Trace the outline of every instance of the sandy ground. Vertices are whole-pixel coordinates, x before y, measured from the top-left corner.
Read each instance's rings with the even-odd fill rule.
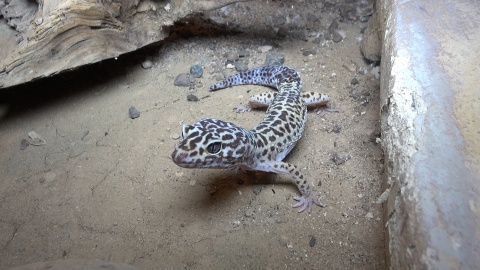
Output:
[[[316,44],[286,37],[268,38],[259,31],[183,38],[181,34],[162,45],[29,84],[2,91],[0,117],[0,269],[34,262],[72,258],[93,258],[130,264],[143,269],[295,269],[381,269],[385,267],[385,251],[382,206],[376,202],[382,191],[383,154],[380,145],[375,142],[379,125],[379,82],[359,51],[359,38],[366,23],[339,21],[339,27],[346,36],[340,43],[326,41]],[[260,86],[240,86],[215,92],[207,91],[219,73],[234,74],[235,70],[225,69],[225,53],[246,50],[251,54],[244,59],[250,68],[263,65],[267,54],[273,52],[285,54],[285,65],[295,67],[301,74],[305,90],[327,93],[333,97],[329,107],[339,109],[338,113],[309,114],[305,135],[286,160],[299,166],[314,186],[316,194],[329,206],[314,208],[311,214],[299,213],[291,206],[298,191],[287,176],[258,172],[237,172],[229,170],[187,169],[175,166],[170,157],[183,123],[192,123],[207,116],[222,119],[250,129],[263,118],[264,110],[236,114],[232,107],[246,102],[249,95],[269,90]],[[173,86],[177,74],[188,72],[193,63],[202,63],[204,73],[192,89]],[[278,2],[268,2],[262,17],[244,17],[252,24],[262,25],[268,14],[287,14],[293,9]],[[21,139],[28,139],[29,131],[35,131],[45,139],[46,144],[21,150]],[[330,9],[317,10],[325,29],[336,15],[325,15]],[[127,112],[134,105],[141,113],[140,118],[130,119]],[[258,8],[252,3],[231,7],[242,10]],[[315,49],[316,55],[304,56],[302,50]],[[152,61],[153,68],[141,68],[146,59]],[[258,48],[265,45],[274,47],[268,52],[261,52]],[[198,102],[186,101],[189,94],[197,96]],[[306,16],[310,9],[295,10]]]

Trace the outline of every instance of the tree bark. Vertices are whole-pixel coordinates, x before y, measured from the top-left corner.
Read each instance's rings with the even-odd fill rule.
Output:
[[[38,78],[50,76],[56,73],[117,56],[165,39],[169,33],[169,28],[175,22],[193,14],[222,7],[237,2],[242,2],[250,0],[215,0],[207,1],[185,0],[168,0],[162,1],[140,0],[40,0],[0,0],[0,84],[0,89],[27,82]]]

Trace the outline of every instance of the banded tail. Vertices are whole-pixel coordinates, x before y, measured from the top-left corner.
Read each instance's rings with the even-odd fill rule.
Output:
[[[297,81],[301,89],[301,80],[298,73],[292,68],[284,66],[263,66],[235,74],[223,80],[216,83],[210,87],[210,90],[213,91],[236,85],[244,85],[248,84],[259,85],[263,85],[273,87],[278,89],[278,86],[283,83]]]

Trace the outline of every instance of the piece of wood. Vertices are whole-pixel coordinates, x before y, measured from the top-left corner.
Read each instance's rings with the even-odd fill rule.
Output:
[[[0,21],[0,89],[27,82],[39,78],[50,76],[57,73],[84,65],[115,57],[162,40],[168,36],[170,27],[177,21],[193,14],[222,7],[237,2],[242,2],[250,0],[215,0],[207,1],[185,0],[158,1],[142,0],[101,1],[89,0],[40,0],[36,2],[29,0],[18,0],[4,1],[0,0],[0,12],[3,17]]]

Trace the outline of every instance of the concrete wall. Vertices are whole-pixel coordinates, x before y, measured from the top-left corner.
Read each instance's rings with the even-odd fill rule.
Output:
[[[377,17],[383,41],[381,67],[381,108],[382,136],[387,172],[386,187],[390,191],[386,206],[386,223],[390,267],[394,269],[477,269],[480,265],[480,70],[480,0],[449,1],[445,0],[416,0],[409,1],[385,0],[377,2]]]

